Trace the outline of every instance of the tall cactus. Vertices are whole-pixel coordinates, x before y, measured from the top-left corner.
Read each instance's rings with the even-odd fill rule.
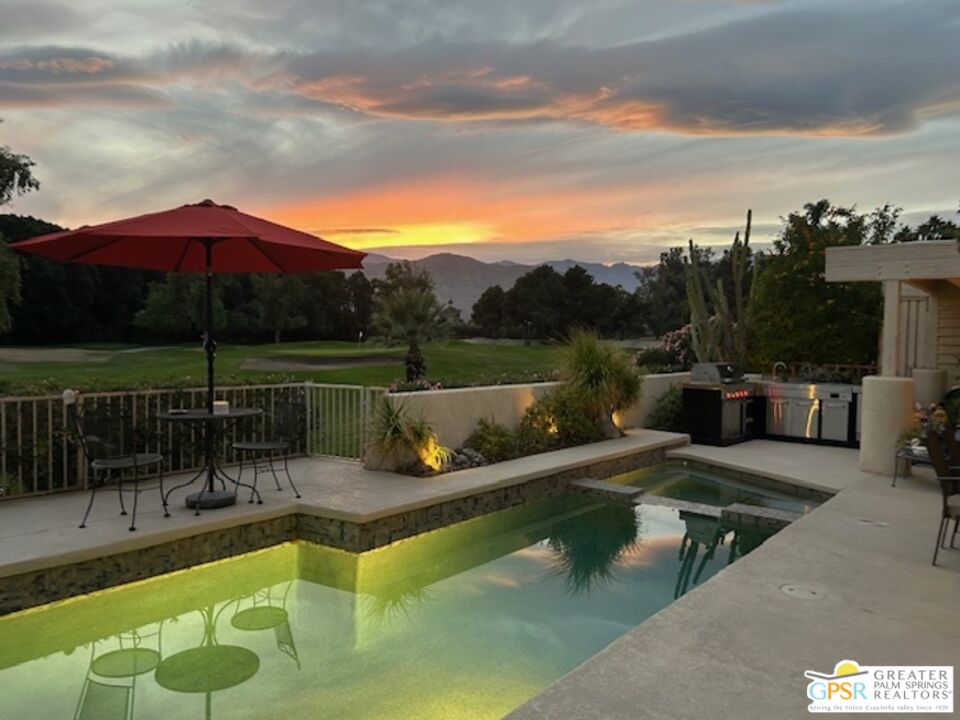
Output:
[[[748,209],[743,237],[737,231],[730,250],[734,305],[730,307],[722,280],[718,278],[714,286],[710,284],[707,269],[701,266],[696,244],[689,240],[689,257],[684,259],[686,286],[691,318],[691,334],[693,347],[699,362],[713,362],[726,361],[741,364],[746,362],[751,298],[744,296],[744,277],[749,265],[749,244],[752,220],[752,211]],[[751,282],[750,296],[756,284]],[[753,273],[758,269],[754,263]]]

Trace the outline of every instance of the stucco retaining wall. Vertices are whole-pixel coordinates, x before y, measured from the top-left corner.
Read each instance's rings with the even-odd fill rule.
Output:
[[[481,418],[491,419],[512,428],[519,424],[527,408],[536,400],[561,384],[552,383],[521,384],[403,393],[393,395],[413,416],[422,416],[432,425],[443,445],[454,448],[462,446]],[[658,399],[672,387],[689,379],[689,372],[645,375],[641,400],[621,415],[621,428],[643,428]]]
[[[443,445],[450,447],[461,447],[474,428],[480,418],[490,419],[512,428],[518,425],[526,409],[536,400],[561,384],[553,382],[547,383],[519,384],[398,393],[391,397],[403,405],[412,416],[422,416],[430,422]]]

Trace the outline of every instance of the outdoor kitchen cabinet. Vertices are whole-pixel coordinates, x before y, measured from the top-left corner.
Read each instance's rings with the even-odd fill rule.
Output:
[[[817,439],[819,435],[820,411],[820,401],[816,399],[804,398],[791,398],[787,436],[806,439]]]
[[[823,401],[821,428],[820,438],[824,440],[843,442],[849,441],[850,402],[841,400],[829,399]]]
[[[788,434],[787,427],[791,411],[791,399],[782,397],[768,397],[766,400],[766,411],[765,432],[767,435],[780,436],[784,436]]]
[[[760,382],[759,404],[765,408],[766,414],[763,430],[767,437],[828,444],[856,445],[859,440],[858,413],[859,390],[853,386],[827,383],[766,383]]]

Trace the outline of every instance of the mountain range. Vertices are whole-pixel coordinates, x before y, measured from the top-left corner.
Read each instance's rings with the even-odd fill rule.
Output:
[[[609,265],[568,260],[550,261],[536,265],[521,264],[507,261],[497,262],[483,262],[470,257],[448,253],[438,253],[411,262],[414,266],[427,270],[433,278],[437,297],[444,303],[450,302],[461,311],[464,319],[468,319],[473,305],[483,292],[492,285],[499,285],[505,290],[510,289],[519,277],[540,265],[547,265],[562,273],[576,265],[583,267],[596,282],[621,286],[630,293],[640,284],[635,274],[642,267],[623,263]],[[387,265],[398,260],[381,254],[371,253],[363,260],[364,271],[369,278],[383,278]]]

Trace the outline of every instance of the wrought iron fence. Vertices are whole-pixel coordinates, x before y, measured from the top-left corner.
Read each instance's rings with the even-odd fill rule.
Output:
[[[377,387],[306,383],[217,387],[217,399],[228,401],[232,406],[261,408],[264,412],[259,417],[237,423],[228,428],[221,449],[221,461],[227,464],[239,461],[231,446],[236,439],[267,439],[277,404],[302,398],[307,410],[302,431],[294,441],[290,455],[314,455],[353,459],[363,458],[371,405],[384,390]],[[50,396],[0,397],[0,499],[43,494],[86,487],[86,467],[78,444],[73,440],[67,408],[61,395]],[[157,414],[173,408],[203,407],[206,401],[206,388],[189,388],[79,394],[76,399],[81,409],[106,407],[109,413],[121,415],[141,448],[166,455],[165,474],[201,468],[203,451],[198,432],[180,424],[162,423]]]

